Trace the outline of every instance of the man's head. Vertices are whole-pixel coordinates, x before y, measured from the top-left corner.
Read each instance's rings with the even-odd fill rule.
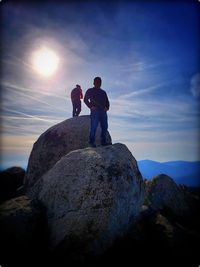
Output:
[[[100,77],[95,77],[94,79],[94,83],[93,83],[95,88],[100,88],[101,86],[102,81]]]
[[[76,87],[77,88],[81,88],[81,86],[77,84]]]

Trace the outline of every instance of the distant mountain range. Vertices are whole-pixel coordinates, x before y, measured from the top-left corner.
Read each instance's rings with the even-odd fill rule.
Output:
[[[181,161],[171,161],[162,163],[150,160],[140,160],[142,161],[138,161],[137,160],[138,166],[143,177],[143,178],[150,179],[160,174],[165,174],[169,176],[174,179],[174,181],[178,184],[183,184],[189,186],[196,187],[200,187],[200,161],[193,162]],[[1,168],[0,167],[0,171],[3,171],[5,169]]]
[[[148,160],[140,160],[142,161],[138,161],[138,166],[143,177],[143,178],[150,179],[157,175],[162,173],[167,175],[174,179],[174,181],[178,184],[183,184],[189,186],[196,186],[194,187],[200,186],[200,161],[193,162],[181,161],[173,161],[161,163],[159,162]]]

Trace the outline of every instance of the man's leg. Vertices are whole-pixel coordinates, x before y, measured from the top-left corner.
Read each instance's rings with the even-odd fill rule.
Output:
[[[103,111],[101,111],[100,116],[101,133],[101,144],[103,145],[107,144],[106,140],[106,136],[108,128],[107,116],[107,112]]]
[[[76,116],[80,116],[79,115],[81,111],[81,101],[76,103],[78,104],[77,105]]]
[[[75,111],[75,116],[77,116],[77,106],[76,104]]]
[[[77,112],[78,114],[78,107],[77,102],[74,102],[74,116],[78,116]]]
[[[95,140],[96,132],[98,126],[99,118],[99,112],[97,111],[91,111],[90,117],[91,119],[91,124],[90,131],[89,142],[91,145],[95,144]]]
[[[76,106],[74,102],[72,102],[73,109],[72,116],[75,117],[76,115]]]

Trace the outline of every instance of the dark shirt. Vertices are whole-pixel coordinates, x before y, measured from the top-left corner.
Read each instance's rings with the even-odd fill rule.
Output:
[[[85,104],[90,108],[93,107],[95,107],[96,110],[104,110],[106,108],[108,110],[110,105],[109,102],[106,92],[100,88],[91,88],[86,91],[86,93],[84,99]]]

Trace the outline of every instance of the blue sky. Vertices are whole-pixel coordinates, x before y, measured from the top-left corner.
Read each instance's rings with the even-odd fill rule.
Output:
[[[120,142],[126,144],[137,160],[147,159],[159,161],[184,160],[193,161],[200,160],[199,153],[199,124],[200,76],[198,51],[199,47],[199,1],[109,1],[74,1],[70,2],[60,1],[45,1],[38,3],[20,1],[16,2],[3,0],[0,4],[1,8],[2,22],[1,33],[2,37],[1,48],[1,107],[1,167],[5,168],[14,165],[18,165],[26,167],[33,144],[43,132],[53,125],[71,117],[72,109],[70,99],[70,91],[78,83],[83,87],[83,93],[92,86],[94,76],[102,76],[102,88],[107,91],[111,106],[109,113],[109,131],[114,142]],[[56,73],[48,78],[40,76],[32,67],[32,53],[44,46],[56,53],[59,58],[59,65]],[[89,114],[89,110],[83,103],[81,115]]]

